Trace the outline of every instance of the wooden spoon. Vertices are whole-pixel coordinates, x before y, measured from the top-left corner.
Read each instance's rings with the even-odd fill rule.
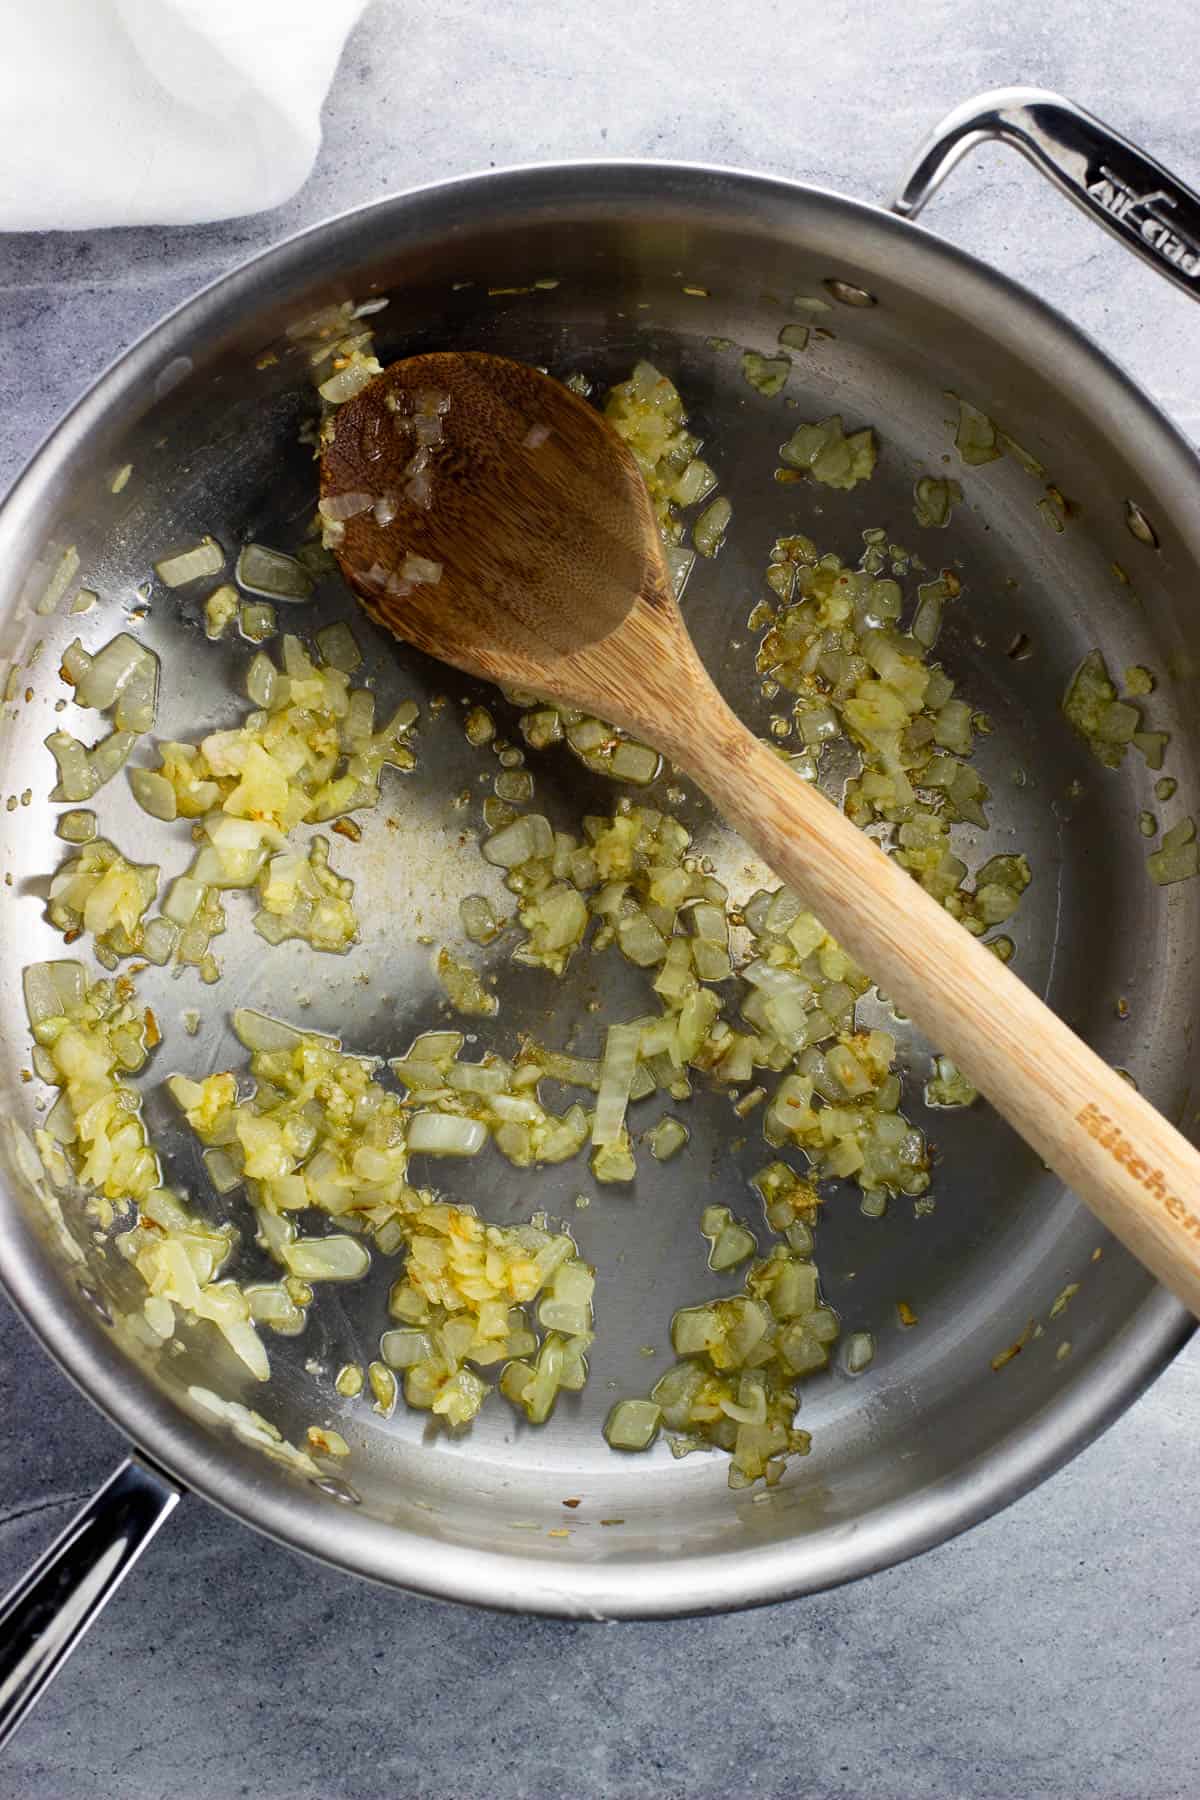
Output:
[[[482,353],[436,353],[394,364],[336,412],[321,461],[322,510],[346,513],[338,561],[369,612],[399,636],[464,671],[584,709],[633,731],[694,777],[721,812],[898,1003],[1140,1260],[1196,1313],[1200,1308],[1200,1154],[891,859],[743,725],[720,697],[691,643],[668,578],[650,499],[629,449],[585,401],[532,368]],[[362,496],[395,498],[369,508]]]

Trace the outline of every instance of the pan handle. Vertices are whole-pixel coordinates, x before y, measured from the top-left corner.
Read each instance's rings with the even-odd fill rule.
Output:
[[[137,1459],[125,1461],[0,1604],[0,1746],[7,1741],[176,1506],[183,1491],[163,1475]]]
[[[1150,157],[1090,113],[1059,94],[1038,89],[1013,87],[987,92],[959,106],[944,118],[918,153],[890,209],[904,218],[914,219],[962,156],[980,142],[997,138],[1018,150],[1083,210],[1185,292],[1200,299],[1200,197]]]

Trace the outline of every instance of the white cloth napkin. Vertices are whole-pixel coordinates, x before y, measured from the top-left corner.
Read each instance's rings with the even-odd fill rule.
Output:
[[[0,55],[0,230],[86,229],[100,226],[195,223],[260,211],[279,205],[294,193],[312,170],[320,139],[320,109],[348,34],[366,0],[0,0],[5,27]]]

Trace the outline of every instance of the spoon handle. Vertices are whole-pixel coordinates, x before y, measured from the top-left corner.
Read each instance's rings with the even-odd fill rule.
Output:
[[[952,1059],[1041,1157],[1154,1275],[1200,1316],[1200,1153],[1120,1076],[1075,1035],[1034,993],[831,803],[745,728],[703,676],[706,692],[691,690],[673,710],[671,754],[705,789],[717,807],[935,1045]]]

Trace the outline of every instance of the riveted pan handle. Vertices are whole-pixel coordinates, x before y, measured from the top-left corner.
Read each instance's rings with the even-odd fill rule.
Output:
[[[180,1500],[182,1491],[163,1475],[136,1459],[124,1462],[32,1568],[0,1603],[0,1745],[7,1741]]]
[[[1159,164],[1087,111],[1060,95],[1039,89],[1017,87],[991,91],[965,103],[946,116],[918,153],[891,209],[905,218],[915,218],[960,158],[978,143],[995,138],[1016,148],[1076,204],[1173,283],[1200,299],[1200,197]]]

